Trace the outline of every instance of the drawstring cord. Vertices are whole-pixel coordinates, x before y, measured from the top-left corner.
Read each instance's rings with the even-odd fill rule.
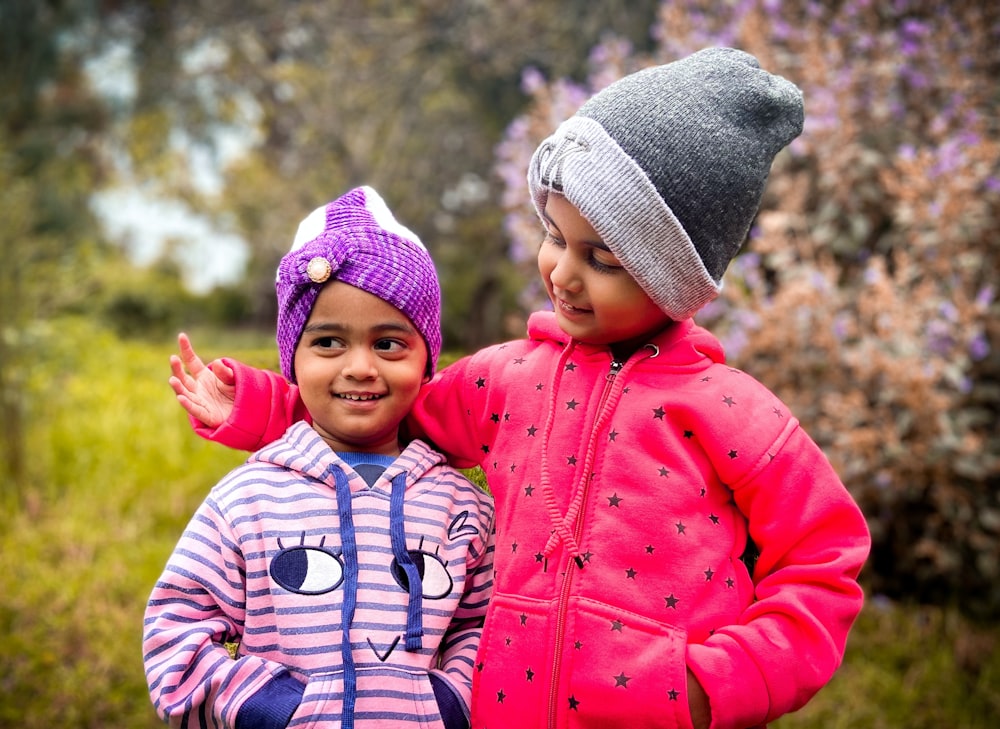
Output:
[[[356,538],[351,505],[351,493],[347,477],[340,468],[332,465],[327,470],[334,476],[338,509],[340,514],[341,534],[344,568],[344,599],[342,613],[342,631],[341,650],[344,669],[344,700],[341,722],[343,729],[353,729],[357,690],[356,670],[353,658],[350,631],[356,608],[359,571]]]
[[[422,649],[422,579],[418,568],[412,559],[406,545],[404,504],[406,472],[394,476],[391,482],[390,505],[390,532],[393,554],[396,561],[406,574],[409,596],[405,642],[405,649],[412,652]]]

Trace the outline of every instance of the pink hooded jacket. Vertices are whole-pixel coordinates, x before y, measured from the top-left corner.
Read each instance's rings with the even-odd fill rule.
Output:
[[[831,677],[842,660],[847,634],[862,605],[863,593],[856,579],[871,546],[866,521],[825,457],[781,401],[750,376],[726,365],[718,340],[688,319],[668,328],[625,362],[614,361],[609,348],[569,340],[550,313],[537,313],[529,320],[529,338],[490,347],[445,368],[423,391],[410,423],[460,466],[482,465],[496,503],[495,593],[489,608],[474,675],[472,727],[691,727],[685,672],[690,667],[709,696],[714,727],[757,727],[805,704]],[[200,434],[234,447],[248,448],[302,414],[294,389],[275,375],[229,363],[238,369],[237,407],[228,424]],[[758,556],[751,569],[744,560],[750,538]]]

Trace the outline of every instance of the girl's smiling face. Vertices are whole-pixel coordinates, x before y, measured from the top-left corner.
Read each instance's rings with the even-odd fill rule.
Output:
[[[561,195],[549,193],[544,212],[546,234],[538,253],[538,267],[561,329],[574,338],[587,343],[608,345],[627,353],[645,344],[648,338],[670,323],[670,319],[645,293],[578,210]]]
[[[338,281],[331,281],[320,291],[295,351],[294,370],[301,397],[313,420],[313,426],[335,451],[362,451],[387,455],[399,455],[398,431],[400,423],[409,412],[425,379],[428,352],[424,339],[406,315],[385,301],[365,291]]]

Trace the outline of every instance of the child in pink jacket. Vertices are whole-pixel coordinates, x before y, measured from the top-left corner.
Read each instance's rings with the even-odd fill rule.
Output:
[[[159,715],[173,727],[231,727],[242,729],[407,727],[445,729],[468,727],[473,667],[492,584],[493,508],[490,497],[445,463],[444,458],[419,439],[401,445],[398,427],[434,370],[440,348],[440,294],[434,265],[418,238],[397,223],[374,189],[358,188],[316,211],[300,227],[293,249],[281,262],[276,286],[279,306],[277,339],[283,376],[295,384],[311,423],[297,421],[214,487],[188,525],[150,597],[145,616],[143,654],[151,698]]]
[[[497,504],[496,581],[474,674],[472,726],[476,729],[503,727],[758,727],[804,705],[836,671],[864,595],[856,579],[871,546],[866,521],[828,462],[785,405],[751,376],[726,365],[720,343],[690,318],[719,293],[723,273],[743,243],[756,214],[774,155],[802,131],[802,94],[793,84],[760,68],[755,58],[735,49],[708,49],[676,62],[634,73],[599,92],[537,148],[527,172],[531,195],[545,233],[537,263],[554,310],[531,315],[527,338],[487,348],[446,368],[422,391],[407,425],[442,448],[454,464],[482,466]],[[182,338],[181,359],[173,358],[173,387],[203,436],[244,449],[266,441],[303,414],[295,388],[277,376],[225,359],[206,368]]]

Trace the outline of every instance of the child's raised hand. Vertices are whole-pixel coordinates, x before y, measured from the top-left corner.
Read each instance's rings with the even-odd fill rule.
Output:
[[[211,361],[207,367],[195,352],[187,335],[181,332],[178,336],[179,356],[171,354],[170,361],[172,375],[168,382],[176,394],[178,401],[188,414],[208,427],[216,428],[227,420],[233,409],[235,394],[235,376],[232,370],[219,360]]]

